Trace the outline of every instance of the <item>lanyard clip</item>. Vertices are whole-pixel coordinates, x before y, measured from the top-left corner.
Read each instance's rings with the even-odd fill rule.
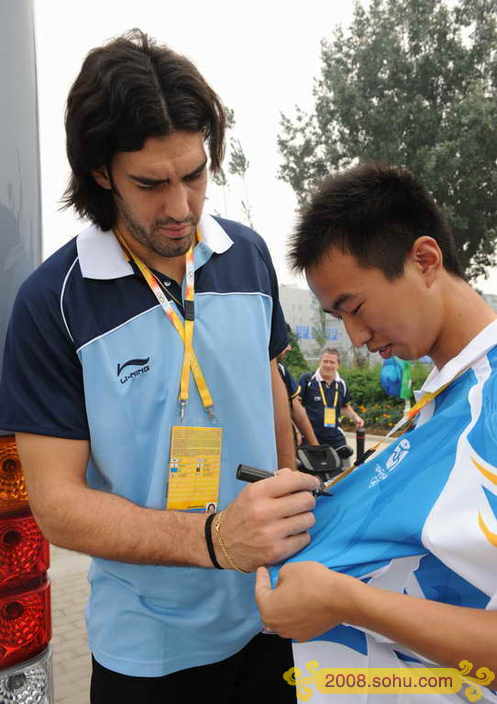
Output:
[[[216,421],[216,416],[214,412],[214,406],[213,405],[206,407],[206,409],[205,409],[211,421],[214,422]]]
[[[180,420],[183,421],[184,419],[186,408],[186,401],[184,400],[180,400],[179,405],[180,406],[179,410]]]

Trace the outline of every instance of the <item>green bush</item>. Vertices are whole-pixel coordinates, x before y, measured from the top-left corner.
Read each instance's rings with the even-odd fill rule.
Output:
[[[429,373],[432,367],[428,365],[424,364],[420,362],[415,362],[412,367],[412,388],[416,390],[421,388]]]
[[[348,384],[352,405],[365,421],[366,428],[373,426],[387,430],[391,428],[401,417],[404,409],[404,400],[386,394],[380,384],[381,364],[370,368],[341,368],[340,373]],[[413,389],[419,389],[424,381],[430,369],[427,365],[416,362],[412,368]],[[342,418],[342,425],[347,429],[355,427],[346,418]]]
[[[393,398],[387,396],[381,387],[380,382],[380,365],[370,368],[340,368],[339,373],[344,378],[347,383],[352,401],[355,406],[367,406],[385,401],[387,399]]]
[[[370,405],[366,407],[361,407],[360,414],[364,420],[366,427],[372,425],[385,426],[388,428],[392,427],[402,416],[405,401],[393,398],[389,401]]]
[[[380,382],[381,365],[375,365],[374,367],[366,368],[340,368],[340,375],[344,378],[348,385],[351,398],[353,404],[367,407],[388,402],[388,405],[399,405],[403,408],[403,400],[387,395],[382,388]],[[412,370],[413,389],[419,389],[422,385],[426,377],[430,370],[428,366],[418,362],[414,362]]]
[[[299,341],[295,333],[290,329],[288,332],[288,339],[292,349],[285,355],[284,363],[296,381],[298,382],[302,374],[310,371],[309,366],[300,349]]]

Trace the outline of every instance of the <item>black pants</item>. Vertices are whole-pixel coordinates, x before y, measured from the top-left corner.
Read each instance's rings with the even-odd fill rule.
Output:
[[[93,657],[93,668],[91,684],[91,704],[172,704],[192,701],[204,704],[245,704],[268,701],[272,704],[296,704],[295,687],[288,685],[283,678],[283,673],[293,666],[291,641],[272,635],[259,634],[238,653],[218,663],[192,668],[161,677],[133,677],[116,673],[103,667]]]

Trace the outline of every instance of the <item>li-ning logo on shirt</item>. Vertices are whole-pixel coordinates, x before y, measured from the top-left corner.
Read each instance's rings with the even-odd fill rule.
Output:
[[[407,455],[410,449],[410,442],[407,438],[403,438],[396,446],[394,450],[387,460],[384,469],[380,464],[376,464],[374,468],[374,474],[369,483],[369,487],[371,488],[388,477],[389,475]]]
[[[141,368],[135,369],[125,376],[121,377],[120,380],[121,384],[125,383],[129,380],[146,373],[151,369],[148,363],[150,359],[150,357],[143,359],[131,359],[121,364],[117,363],[117,376],[119,377],[125,368],[129,366],[137,366]]]

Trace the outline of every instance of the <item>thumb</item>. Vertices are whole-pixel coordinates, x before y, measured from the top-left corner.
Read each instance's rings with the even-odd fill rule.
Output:
[[[269,573],[266,567],[259,567],[257,570],[256,575],[255,594],[257,603],[259,605],[264,601],[268,594],[272,593],[272,588]]]

